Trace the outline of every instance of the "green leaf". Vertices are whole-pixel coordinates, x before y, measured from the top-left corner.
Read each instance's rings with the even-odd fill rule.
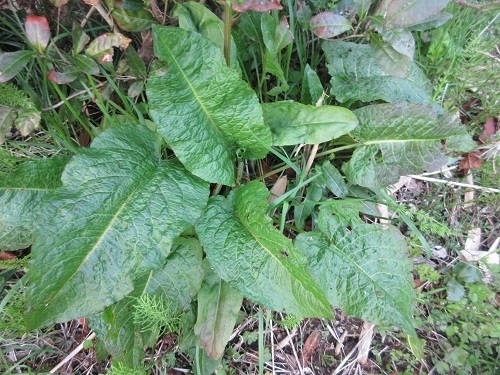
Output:
[[[391,45],[395,51],[406,56],[412,60],[414,56],[415,46],[415,41],[411,32],[407,29],[400,28],[394,29],[387,29],[382,26],[377,27],[377,32],[382,36],[383,40]]]
[[[198,295],[198,308],[197,321],[193,331],[200,337],[200,342],[206,354],[213,359],[217,359],[222,357],[224,350],[233,330],[242,303],[243,297],[240,293],[218,277],[211,267],[210,262],[204,262],[206,275]]]
[[[270,309],[304,317],[330,317],[333,313],[322,292],[304,268],[304,259],[298,254],[291,241],[274,228],[270,218],[266,216],[268,192],[264,185],[256,180],[244,186],[235,190],[232,200],[219,196],[211,198],[205,211],[196,226],[196,231],[205,250],[207,257],[219,276],[249,299],[262,304]]]
[[[75,22],[73,25],[72,32],[72,39],[73,43],[72,47],[73,55],[79,54],[84,48],[90,40],[90,37],[87,35],[79,24]]]
[[[409,27],[410,32],[411,31],[422,31],[434,28],[436,28],[444,24],[448,21],[453,18],[453,15],[449,13],[443,12],[441,12],[425,20],[425,22]]]
[[[461,300],[465,295],[465,289],[463,285],[460,282],[453,278],[447,283],[446,287],[447,295],[447,299],[455,302]]]
[[[271,134],[269,128],[263,122],[261,108],[254,92],[245,82],[240,79],[236,71],[226,66],[221,50],[207,39],[198,34],[180,29],[154,26],[153,31],[156,56],[168,64],[168,72],[162,69],[156,71],[148,78],[147,89],[151,116],[158,125],[158,130],[180,160],[191,173],[209,182],[233,185],[235,181],[233,164],[238,149],[244,149],[243,158],[256,159],[266,156],[271,144]]]
[[[344,178],[340,173],[329,161],[325,161],[322,165],[321,168],[325,182],[326,187],[334,194],[338,197],[343,198],[348,192],[348,188],[346,182],[345,184]]]
[[[72,59],[73,64],[78,68],[78,70],[86,74],[92,75],[96,75],[99,74],[99,67],[95,61],[89,57],[81,54],[76,54]]]
[[[145,294],[164,298],[171,303],[170,308],[179,311],[188,309],[191,301],[200,289],[204,273],[202,262],[203,253],[199,243],[196,239],[180,238],[174,241],[171,253],[167,259],[165,266],[157,270],[149,271],[134,281],[134,291],[123,299],[105,309],[102,313],[94,314],[89,319],[92,327],[97,333],[100,339],[104,341],[106,348],[113,358],[129,366],[136,366],[143,363],[144,350],[148,343],[148,335],[138,333],[140,329],[134,322],[133,316],[135,308],[136,299]]]
[[[146,78],[147,73],[147,69],[145,64],[133,46],[129,46],[125,51],[124,55],[126,60],[127,66],[128,66],[133,77],[138,78]]]
[[[413,305],[415,301],[411,275],[412,265],[407,256],[405,239],[394,226],[386,229],[382,226],[363,223],[359,217],[351,218],[356,222],[352,227],[336,215],[338,211],[332,212],[330,208],[324,207],[319,211],[318,226],[321,232],[303,233],[296,237],[295,245],[308,260],[308,269],[326,294],[330,303],[343,310],[346,314],[355,316],[377,325],[391,326],[395,325],[410,333],[414,332],[412,315]]]
[[[117,2],[115,2],[115,7],[112,9],[111,14],[114,20],[120,28],[120,29],[131,32],[138,32],[150,29],[156,21],[150,11],[144,8],[134,9],[128,9],[124,6],[120,6],[116,7]]]
[[[40,203],[44,196],[52,192],[61,185],[60,177],[68,158],[54,158],[52,159],[41,159],[23,163],[15,172],[8,174],[0,174],[0,250],[16,250],[26,248],[32,244],[35,223],[40,207]]]
[[[289,28],[288,23],[285,18],[279,21],[270,13],[264,13],[260,15],[261,27],[261,33],[264,44],[273,57],[277,57],[278,53],[284,48],[293,42],[294,37]]]
[[[284,73],[277,56],[272,54],[269,50],[266,49],[264,58],[263,71],[264,71],[273,75],[278,79],[278,85],[275,86],[267,92],[270,95],[275,96],[289,89],[289,86],[286,80]]]
[[[402,0],[381,0],[374,15],[378,15],[383,16],[384,27],[391,28],[412,27],[427,22],[438,14],[446,7],[450,0],[418,0],[414,1]]]
[[[364,19],[370,8],[373,1],[374,0],[353,0],[356,9],[356,13],[359,15],[360,19]]]
[[[430,102],[432,87],[422,71],[412,62],[407,79],[390,75],[380,66],[371,46],[339,41],[323,42],[322,46],[328,62],[328,70],[331,76],[331,92],[339,102],[350,100],[359,100],[365,102],[369,102],[377,100],[383,100],[387,102],[393,102],[406,101],[426,104]]]
[[[314,208],[317,204],[323,197],[323,187],[316,181],[312,182],[310,186],[307,189],[306,195],[303,201],[299,205],[295,206],[294,211],[294,218],[295,224],[298,229],[303,229],[305,225],[305,221],[313,212]]]
[[[304,76],[302,82],[302,86],[301,101],[306,104],[311,104],[315,105],[323,95],[324,90],[320,80],[316,72],[307,63],[304,70]]]
[[[310,26],[312,31],[320,38],[325,39],[332,38],[352,29],[351,22],[344,17],[338,14],[331,12],[322,12],[313,17],[310,21]]]
[[[12,52],[0,53],[0,83],[6,82],[13,78],[16,74],[22,70],[34,56],[34,52],[26,50]]]
[[[448,138],[463,136],[467,136],[466,129],[455,119],[448,114],[439,114],[435,107],[412,103],[398,103],[394,104],[380,104],[363,107],[354,111],[359,120],[360,126],[350,134],[363,145],[356,149],[351,159],[342,168],[347,178],[351,183],[372,188],[385,187],[398,181],[401,175],[414,174],[437,170],[449,162],[442,145],[442,141]]]
[[[179,20],[179,27],[187,31],[191,31],[196,32],[209,39],[223,51],[224,45],[224,22],[207,8],[207,7],[200,3],[189,1],[191,2],[177,3],[173,10],[173,17],[177,17]],[[239,70],[238,55],[236,45],[231,37],[231,67]]]
[[[273,137],[273,145],[278,146],[301,144],[313,144],[326,142],[348,133],[356,127],[358,123],[356,116],[349,110],[342,107],[325,105],[320,107],[298,103],[291,101],[281,101],[283,102],[267,103],[262,104],[262,108],[264,113],[264,121],[271,129]]]
[[[458,263],[453,269],[453,273],[456,275],[457,279],[463,282],[468,283],[476,283],[482,280],[484,276],[481,270],[477,267],[471,265],[467,263]]]
[[[146,128],[138,126],[124,126],[104,131],[94,141],[90,149],[84,149],[68,163],[62,176],[63,186],[45,199],[41,208],[32,251],[32,267],[28,273],[30,282],[27,292],[30,303],[27,319],[30,327],[34,328],[102,311],[106,307],[119,300],[132,291],[134,279],[145,271],[161,267],[170,252],[172,241],[197,220],[208,199],[208,184],[191,175],[175,161],[161,161],[159,141],[155,134]]]
[[[371,38],[372,43],[371,45],[374,58],[376,58],[379,65],[385,72],[395,77],[406,78],[409,76],[412,62],[412,59],[405,54],[401,53],[394,48],[390,43],[383,40],[381,36],[373,34]]]

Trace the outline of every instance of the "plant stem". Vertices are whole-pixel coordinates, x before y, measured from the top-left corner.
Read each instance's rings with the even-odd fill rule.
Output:
[[[231,44],[231,38],[232,16],[232,0],[225,0],[224,34],[224,55],[227,65],[230,66]]]

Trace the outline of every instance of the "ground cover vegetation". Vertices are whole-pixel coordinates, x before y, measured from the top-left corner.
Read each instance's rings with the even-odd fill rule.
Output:
[[[52,372],[128,374],[191,372],[198,374],[267,372],[453,374],[498,372],[500,333],[498,301],[498,109],[498,6],[494,3],[469,4],[422,0],[284,1],[169,2],[155,1],[53,1],[24,4],[21,0],[4,2],[0,24],[0,195],[1,369],[6,373],[46,373],[67,355],[67,360]]]

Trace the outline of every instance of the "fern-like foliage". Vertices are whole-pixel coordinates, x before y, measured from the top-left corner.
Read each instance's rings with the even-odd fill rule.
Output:
[[[146,369],[143,367],[128,367],[119,362],[114,362],[111,367],[107,372],[107,375],[146,375],[147,373]]]
[[[156,295],[145,294],[137,299],[134,312],[134,323],[139,326],[142,332],[150,331],[171,332],[179,332],[181,319],[178,312],[171,308],[171,303],[163,298]]]

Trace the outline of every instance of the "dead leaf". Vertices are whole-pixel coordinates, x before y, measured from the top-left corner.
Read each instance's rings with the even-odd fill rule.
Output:
[[[459,170],[466,171],[470,170],[471,169],[477,169],[481,168],[482,162],[479,151],[474,151],[464,155],[458,166]]]
[[[281,196],[286,192],[286,190],[288,183],[288,179],[286,175],[284,175],[278,179],[273,186],[270,191],[271,194],[268,200],[268,204],[272,202]]]
[[[311,359],[315,351],[318,347],[321,339],[321,332],[318,330],[314,330],[308,337],[305,343],[304,344],[300,359],[302,366],[307,366]]]
[[[483,128],[483,132],[480,137],[479,135],[479,140],[483,143],[485,143],[491,139],[496,133],[498,131],[499,131],[497,119],[492,117],[493,118],[490,118],[484,123]]]

